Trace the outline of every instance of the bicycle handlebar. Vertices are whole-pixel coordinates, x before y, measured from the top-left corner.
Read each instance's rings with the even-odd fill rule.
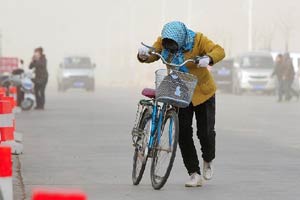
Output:
[[[156,49],[155,48],[145,44],[142,42],[141,44],[146,47],[150,49],[149,53],[153,55],[159,56],[158,57],[162,60],[163,64],[165,64],[171,67],[172,68],[176,68],[181,67],[190,62],[195,63],[193,64],[197,64],[199,63],[199,59],[202,57],[198,56],[192,59],[188,59],[184,61],[184,62],[180,64],[168,63],[163,57],[160,53],[156,52]]]

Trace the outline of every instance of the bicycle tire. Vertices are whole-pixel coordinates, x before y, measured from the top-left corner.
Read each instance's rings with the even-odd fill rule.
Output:
[[[134,151],[133,162],[132,177],[133,185],[138,185],[140,182],[143,176],[145,169],[148,157],[148,155],[142,163],[141,168],[137,173],[137,164],[139,152],[139,149],[137,148],[136,147]],[[142,117],[141,122],[139,126],[140,129],[144,130],[145,127],[149,119],[151,124],[151,114],[149,110],[146,110]],[[149,135],[150,137],[150,132],[148,132]],[[147,143],[146,144],[147,146]]]
[[[151,169],[150,173],[151,177],[151,182],[154,189],[157,190],[161,189],[164,186],[168,179],[173,166],[174,160],[175,160],[177,147],[179,135],[179,122],[177,112],[173,109],[167,112],[165,117],[164,122],[162,126],[163,128],[161,132],[163,133],[163,130],[168,119],[172,118],[174,121],[174,126],[175,130],[174,135],[172,147],[173,147],[172,150],[169,163],[164,176],[162,178],[160,182],[157,182],[156,179],[155,168],[156,170],[156,162],[157,164],[159,150],[156,148],[155,149],[153,153],[153,157],[151,165]],[[155,147],[158,147],[157,146],[157,138],[155,141]]]

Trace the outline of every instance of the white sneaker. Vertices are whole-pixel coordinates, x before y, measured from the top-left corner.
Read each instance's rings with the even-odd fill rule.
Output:
[[[212,179],[213,174],[213,170],[212,161],[211,162],[207,162],[203,160],[203,176],[205,180],[208,180]]]
[[[194,173],[190,176],[190,180],[189,181],[185,183],[185,187],[201,187],[203,183],[201,175],[198,174],[198,173]]]

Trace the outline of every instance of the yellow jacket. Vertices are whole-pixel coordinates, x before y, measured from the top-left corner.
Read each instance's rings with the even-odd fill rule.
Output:
[[[196,64],[188,63],[186,65],[190,73],[194,75],[198,78],[198,81],[192,100],[193,105],[196,106],[206,101],[215,94],[216,90],[216,85],[213,78],[211,74],[207,68],[198,68]],[[197,33],[195,37],[194,46],[192,50],[184,53],[185,59],[195,58],[197,56],[201,56],[208,55],[212,60],[211,66],[212,65],[220,61],[225,57],[225,53],[223,48],[213,42],[201,33]],[[162,39],[163,38],[159,37],[153,46],[160,54],[162,50]],[[144,63],[150,63],[158,60],[159,59],[156,55],[151,55]]]

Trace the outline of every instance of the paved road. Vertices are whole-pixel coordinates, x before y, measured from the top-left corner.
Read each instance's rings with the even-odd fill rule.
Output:
[[[130,134],[136,109],[136,102],[139,96],[135,90],[101,88],[95,93],[87,93],[79,91],[72,91],[62,94],[48,91],[48,102],[46,111],[35,111],[22,113],[17,116],[18,130],[24,132],[24,139],[25,153],[20,156],[21,171],[27,199],[29,199],[32,188],[43,186],[47,187],[80,188],[87,192],[90,200],[109,199],[131,200],[156,199],[167,200],[174,199],[216,199],[220,200],[263,199],[299,199],[300,173],[300,136],[299,132],[300,124],[300,102],[295,102],[278,104],[273,97],[263,97],[252,95],[248,95],[240,97],[218,93],[217,100],[217,158],[215,162],[215,178],[200,188],[184,188],[183,185],[187,177],[180,153],[178,152],[175,165],[167,184],[161,191],[155,191],[151,188],[148,168],[140,186],[136,187],[131,185],[131,169],[132,151]],[[21,199],[21,192],[16,192],[16,199]]]

